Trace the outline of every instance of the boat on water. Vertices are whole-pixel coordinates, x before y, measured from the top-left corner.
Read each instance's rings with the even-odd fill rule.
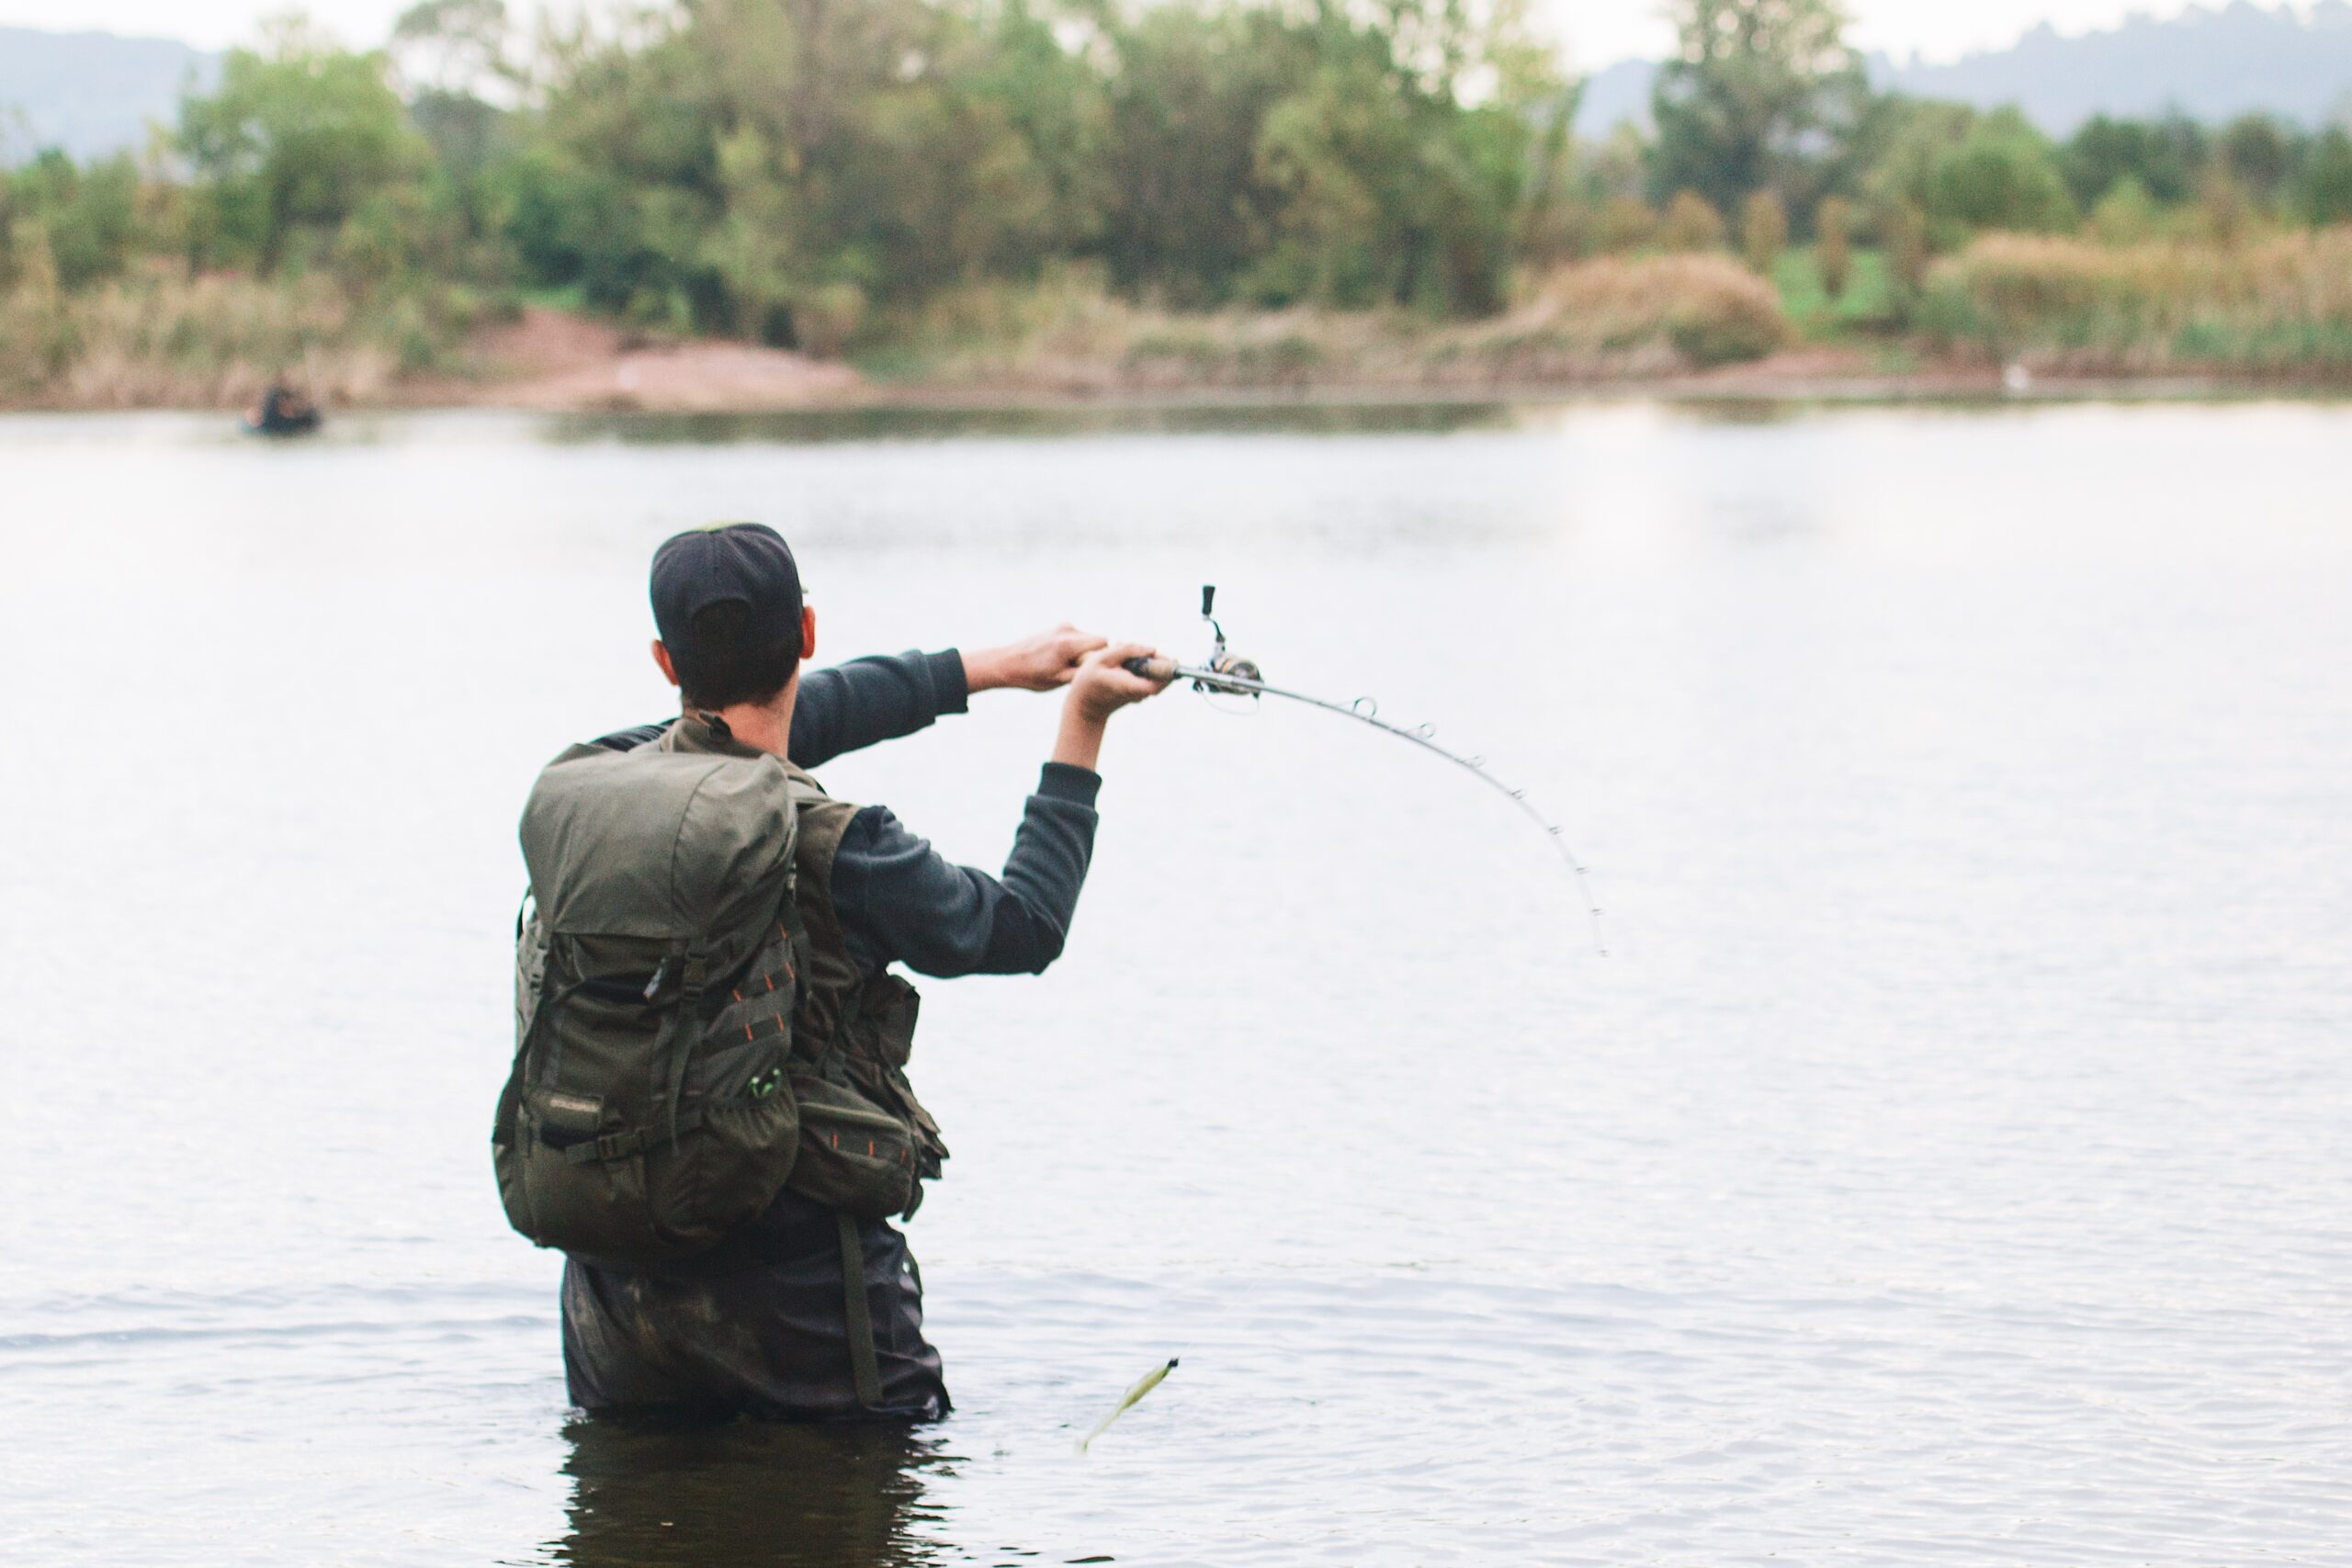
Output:
[[[259,403],[246,412],[241,423],[247,434],[273,436],[294,436],[316,431],[322,422],[321,411],[313,401],[300,392],[281,384],[273,384],[265,393]]]

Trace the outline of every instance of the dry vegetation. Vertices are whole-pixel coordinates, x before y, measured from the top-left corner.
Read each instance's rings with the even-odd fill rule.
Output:
[[[1788,327],[1774,289],[1725,256],[1694,254],[1600,259],[1564,266],[1525,290],[1514,307],[1492,319],[1470,322],[1436,321],[1408,311],[1254,310],[1179,313],[1121,300],[1082,271],[1039,288],[982,287],[937,299],[904,333],[907,350],[886,367],[948,386],[1051,391],[1171,391],[1193,389],[1443,389],[1529,386],[1669,375],[1766,355],[1786,341]]]
[[[2235,244],[2154,243],[2109,247],[2081,239],[1990,235],[1934,269],[1918,313],[1930,336],[2042,369],[2106,374],[2197,372],[2277,378],[2340,380],[2352,374],[2352,225],[2322,231],[2284,232]]]
[[[289,376],[332,404],[384,401],[404,378],[439,366],[474,321],[458,296],[356,297],[321,276],[263,282],[225,273],[188,278],[169,268],[153,266],[70,295],[36,273],[0,298],[0,404],[100,409],[163,406],[233,407],[252,403],[270,379]]]

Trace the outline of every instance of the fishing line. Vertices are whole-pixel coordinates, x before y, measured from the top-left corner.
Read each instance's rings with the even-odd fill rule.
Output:
[[[1138,658],[1125,661],[1131,672],[1157,681],[1188,680],[1213,709],[1230,715],[1241,712],[1213,701],[1219,694],[1250,698],[1277,697],[1360,722],[1410,743],[1460,767],[1510,800],[1515,808],[1544,831],[1566,869],[1587,912],[1596,953],[1607,957],[1601,910],[1592,897],[1584,865],[1566,841],[1562,829],[1530,800],[1525,790],[1510,784],[1488,771],[1484,756],[1460,754],[1434,741],[1434,727],[1427,723],[1408,728],[1381,717],[1376,701],[1366,695],[1345,705],[1268,683],[1256,662],[1228,653],[1226,636],[1213,614],[1216,588],[1204,586],[1201,614],[1216,636],[1211,656],[1204,665],[1188,665],[1163,658]],[[1080,1455],[1180,1364],[1172,1357],[1132,1385],[1120,1403],[1075,1446]],[[1262,1280],[1244,1289],[1245,1295],[1264,1283]]]
[[[1213,615],[1215,587],[1204,586],[1202,615],[1214,630],[1216,641],[1211,658],[1204,666],[1193,666],[1164,659],[1139,659],[1127,661],[1130,671],[1155,680],[1187,680],[1198,693],[1281,698],[1357,721],[1407,741],[1460,767],[1510,800],[1515,808],[1544,832],[1562,862],[1587,912],[1596,954],[1608,956],[1601,910],[1591,894],[1585,866],[1566,842],[1562,829],[1533,804],[1524,789],[1511,785],[1489,772],[1484,756],[1460,754],[1434,742],[1435,727],[1427,723],[1408,728],[1379,716],[1377,701],[1366,695],[1345,705],[1268,683],[1255,662],[1227,653],[1225,635]]]

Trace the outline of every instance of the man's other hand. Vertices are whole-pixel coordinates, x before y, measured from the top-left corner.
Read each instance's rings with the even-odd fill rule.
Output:
[[[1070,684],[1087,657],[1107,647],[1106,638],[1064,624],[1054,629],[1005,646],[963,653],[967,693],[1005,688],[1044,692]]]
[[[1079,669],[1068,702],[1083,717],[1099,725],[1118,709],[1164,692],[1170,682],[1139,675],[1125,667],[1128,660],[1159,657],[1158,650],[1142,643],[1124,643],[1103,648],[1089,656]]]

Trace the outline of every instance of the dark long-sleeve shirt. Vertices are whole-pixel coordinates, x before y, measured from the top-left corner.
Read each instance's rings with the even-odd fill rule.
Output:
[[[851,820],[835,862],[831,883],[834,905],[852,958],[873,972],[896,963],[932,976],[1042,972],[1061,952],[1091,859],[1100,777],[1089,769],[1046,762],[1000,877],[948,861],[882,806],[865,807]],[[811,772],[838,756],[926,728],[943,715],[965,712],[968,700],[960,653],[950,651],[873,657],[804,674],[787,742],[792,761]],[[658,739],[667,723],[644,726],[604,738],[601,743],[623,750]]]

